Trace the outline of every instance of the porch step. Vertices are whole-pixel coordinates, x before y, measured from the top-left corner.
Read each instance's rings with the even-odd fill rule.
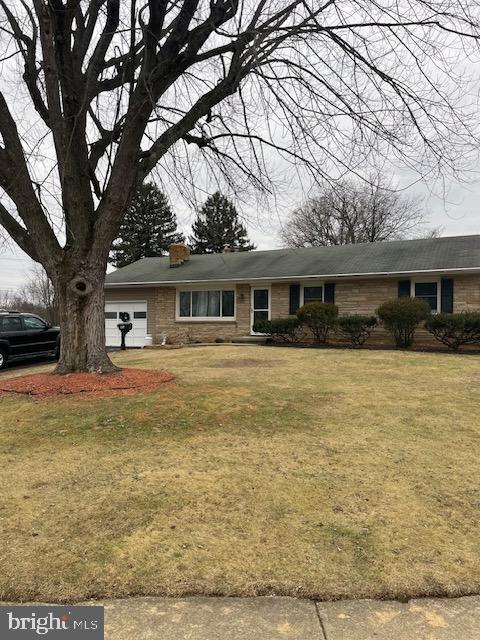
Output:
[[[241,336],[232,339],[232,343],[237,344],[265,344],[267,340],[267,336]]]

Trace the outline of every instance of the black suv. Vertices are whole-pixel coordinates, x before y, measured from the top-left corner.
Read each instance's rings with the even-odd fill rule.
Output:
[[[58,357],[60,346],[60,328],[52,326],[41,318],[33,314],[0,310],[0,369],[5,368],[8,361],[12,361],[40,356],[47,357]]]

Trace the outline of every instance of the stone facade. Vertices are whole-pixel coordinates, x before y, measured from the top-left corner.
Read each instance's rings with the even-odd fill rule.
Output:
[[[454,312],[475,311],[480,310],[480,276],[476,275],[472,275],[470,276],[458,276],[454,278]]]
[[[234,321],[190,321],[176,320],[176,287],[132,288],[106,289],[106,301],[146,300],[148,305],[147,317],[148,333],[152,335],[154,344],[160,343],[165,335],[169,342],[212,342],[219,338],[228,341],[235,337],[250,335],[250,316],[251,284],[236,284],[236,317]],[[397,297],[398,278],[378,278],[376,279],[362,279],[340,280],[336,281],[335,300],[341,314],[374,314],[379,305],[386,300]],[[469,310],[480,310],[480,275],[460,275],[454,277],[454,313]],[[290,283],[271,283],[271,318],[281,318],[289,315]],[[391,337],[379,327],[372,336],[371,343],[391,343]],[[420,329],[415,343],[429,345],[433,342],[438,345],[426,331]]]
[[[153,334],[153,343],[161,343],[163,336],[167,336],[168,342],[212,342],[218,338],[228,341],[236,336],[249,334],[250,302],[250,287],[246,285],[236,285],[236,317],[234,321],[223,320],[219,321],[194,321],[176,320],[176,287],[160,287],[156,289],[156,310]]]

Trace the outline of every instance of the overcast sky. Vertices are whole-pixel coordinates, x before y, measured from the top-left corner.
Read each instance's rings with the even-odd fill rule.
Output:
[[[446,179],[446,193],[438,183],[417,182],[418,176],[404,169],[389,167],[384,172],[386,178],[392,178],[407,195],[418,195],[422,197],[426,220],[431,227],[440,227],[443,236],[480,233],[480,163],[471,163],[476,166],[468,167],[469,172],[461,183]],[[239,209],[244,214],[249,236],[259,249],[268,249],[280,247],[281,243],[279,232],[289,213],[312,193],[308,191],[310,183],[307,179],[301,180],[290,166],[286,166],[278,154],[274,157],[275,183],[281,187],[267,205],[263,202],[256,206],[239,202]],[[468,52],[448,44],[450,38],[445,35],[445,51],[440,48],[428,75],[431,81],[445,76],[440,58],[445,58],[449,72],[446,89],[447,94],[452,94],[453,103],[460,106],[474,105],[473,112],[477,114],[480,71],[480,57],[473,47]],[[52,144],[47,137],[43,143],[48,149],[42,149],[43,156],[36,146],[36,127],[31,125],[36,119],[22,83],[15,82],[17,76],[5,73],[4,65],[10,65],[12,74],[17,61],[10,59],[0,65],[3,84],[7,86],[10,101],[17,111],[18,122],[24,126],[23,136],[31,137],[35,144],[36,154],[41,160],[36,167],[40,172],[36,179],[41,181],[41,171],[45,158],[52,156],[47,146]],[[0,247],[0,292],[17,289],[24,284],[32,265],[32,261],[12,245]],[[310,133],[312,138],[318,135],[324,148],[345,149],[347,158],[349,153],[348,134],[350,130],[346,125],[344,143],[340,145],[334,135],[337,125],[344,121],[335,119],[335,126],[324,131],[315,124],[324,122],[320,116],[312,120],[311,115],[306,121],[312,129]],[[254,107],[249,114],[249,118],[253,118],[253,130],[257,132],[256,126],[262,126],[280,136],[281,146],[285,144],[282,136],[289,136],[280,117],[280,124],[271,118],[264,122],[265,114],[262,108],[258,110]],[[172,204],[177,215],[180,229],[188,235],[190,225],[194,217],[194,211],[171,196]],[[381,51],[385,54],[384,63],[387,69],[398,61],[395,53],[397,47],[384,49],[382,44]],[[456,77],[462,78],[460,86],[464,88],[463,77],[475,80],[468,91],[456,93]],[[407,60],[403,69],[409,79],[414,78],[419,59],[415,58],[417,64],[410,68]],[[201,202],[216,189],[208,187],[201,191]],[[368,85],[360,84],[362,88],[361,98],[368,101]],[[315,65],[320,65],[324,57],[334,54],[328,49],[316,60]],[[54,217],[54,208],[48,205],[48,192],[43,201],[50,215]],[[372,51],[378,56],[377,46],[384,40],[373,38]],[[198,180],[197,168],[195,164],[195,186],[205,183],[203,179]],[[375,91],[371,96],[373,107],[378,108]],[[399,70],[395,65],[395,71],[403,78],[401,64]],[[44,171],[50,176],[49,166],[46,162]],[[164,184],[163,189],[167,195],[171,195],[169,189]],[[336,21],[337,8],[331,7]],[[272,153],[267,150],[261,153],[267,157]],[[342,65],[342,74],[350,71]],[[360,166],[347,163],[341,166]],[[228,111],[230,118],[236,114]],[[380,162],[380,158],[374,158],[375,162]],[[440,110],[437,117],[444,113]],[[331,113],[327,107],[326,113]],[[366,168],[360,165],[361,170]]]

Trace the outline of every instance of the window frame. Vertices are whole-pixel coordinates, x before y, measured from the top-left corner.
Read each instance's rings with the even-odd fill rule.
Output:
[[[304,291],[305,287],[322,287],[322,298],[321,302],[324,302],[325,298],[325,281],[305,281],[300,283],[300,308],[305,304],[304,297]]]
[[[441,278],[430,278],[421,277],[417,278],[412,278],[410,282],[410,297],[414,299],[418,296],[415,295],[415,284],[427,284],[436,283],[437,287],[437,306],[436,311],[432,309],[431,313],[436,314],[441,312]],[[419,300],[423,298],[419,296]]]
[[[175,312],[175,321],[178,322],[235,322],[236,320],[237,303],[236,286],[217,285],[214,283],[211,285],[194,285],[178,287],[176,289]],[[189,292],[191,293],[195,291],[220,291],[220,313],[222,313],[223,301],[222,291],[233,291],[234,315],[230,316],[183,316],[180,315],[180,294],[183,292]],[[192,297],[190,294],[190,314],[192,313]]]

